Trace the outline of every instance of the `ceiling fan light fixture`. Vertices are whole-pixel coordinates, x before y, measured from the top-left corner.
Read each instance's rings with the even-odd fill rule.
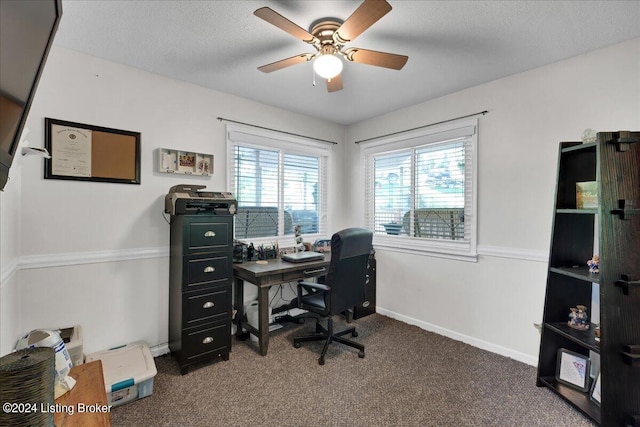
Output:
[[[325,79],[331,79],[335,77],[341,73],[343,66],[343,62],[335,54],[327,53],[323,53],[314,60],[313,68],[316,73],[320,76]]]

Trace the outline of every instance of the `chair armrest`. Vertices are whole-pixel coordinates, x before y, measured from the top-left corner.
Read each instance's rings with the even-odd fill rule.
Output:
[[[325,284],[310,282],[302,282],[302,281],[297,283],[299,287],[303,287],[308,291],[317,290],[324,291],[328,291],[332,288],[331,287]]]
[[[312,293],[316,291],[328,292],[331,289],[330,286],[323,284],[311,282],[307,282],[299,281],[297,288],[297,295],[299,309],[303,307],[301,306],[303,295],[303,289],[307,291],[307,293]]]

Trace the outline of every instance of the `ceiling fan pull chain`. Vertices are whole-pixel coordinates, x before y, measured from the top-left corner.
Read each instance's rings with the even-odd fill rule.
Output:
[[[315,88],[316,85],[316,75],[315,71],[312,66],[311,71],[312,69],[312,83]]]

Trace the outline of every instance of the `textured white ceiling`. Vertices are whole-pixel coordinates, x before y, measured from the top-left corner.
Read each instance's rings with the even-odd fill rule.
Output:
[[[347,18],[362,1],[172,1],[64,0],[62,21],[54,44],[155,73],[341,124],[350,124],[404,107],[640,36],[640,1],[388,1],[394,9],[347,46],[409,55],[407,65],[400,71],[353,63],[345,63],[342,92],[328,93],[321,78],[313,87],[312,63],[303,63],[269,74],[258,71],[259,66],[302,53],[315,52],[313,48],[253,15],[253,11],[263,6],[268,6],[305,29],[314,21],[323,17]]]

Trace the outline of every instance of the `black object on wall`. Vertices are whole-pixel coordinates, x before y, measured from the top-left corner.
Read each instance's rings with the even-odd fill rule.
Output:
[[[8,176],[9,170],[18,147],[21,136],[45,63],[62,15],[62,7],[61,0],[35,1],[0,1],[0,190],[4,189]]]

